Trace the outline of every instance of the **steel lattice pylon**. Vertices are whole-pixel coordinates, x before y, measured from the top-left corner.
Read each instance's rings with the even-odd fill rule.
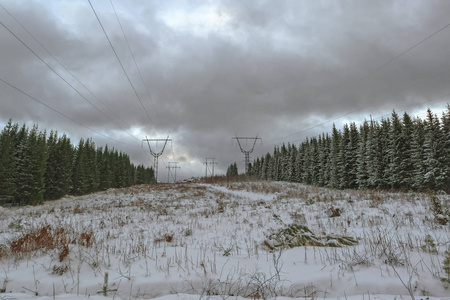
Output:
[[[249,172],[248,168],[249,168],[250,155],[253,151],[257,140],[261,140],[262,139],[257,136],[255,137],[236,137],[238,136],[234,137],[231,139],[236,139],[240,148],[241,152],[244,153],[245,157],[245,173],[247,176]],[[254,140],[253,144],[250,150],[244,150],[240,142],[240,140]]]
[[[153,165],[154,169],[155,177],[156,182],[158,182],[158,159],[163,153],[166,145],[168,141],[171,141],[171,138],[170,140],[168,136],[166,139],[149,139],[147,138],[142,141],[147,141],[149,148],[150,152],[154,159]],[[156,142],[160,141],[164,141],[164,145],[161,151],[157,152],[153,151],[150,145],[150,141]]]

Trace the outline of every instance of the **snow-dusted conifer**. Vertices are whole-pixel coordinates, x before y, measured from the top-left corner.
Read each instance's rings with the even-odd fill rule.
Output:
[[[15,179],[17,174],[16,170],[15,159],[14,161],[15,154],[14,139],[17,134],[18,130],[18,124],[12,124],[10,119],[6,126],[0,134],[0,204],[7,202],[11,202],[14,198],[16,191],[16,183]]]
[[[358,188],[364,189],[368,187],[368,180],[369,176],[368,171],[368,167],[371,163],[370,158],[368,154],[368,145],[369,135],[370,129],[369,124],[366,120],[360,127],[360,138],[358,146],[357,154],[356,167],[357,170],[356,181]]]
[[[340,184],[340,170],[341,166],[339,162],[340,162],[340,146],[342,137],[341,132],[337,130],[335,124],[333,124],[331,140],[330,149],[329,167],[330,173],[330,179],[329,186],[333,188],[339,188]]]
[[[402,133],[403,129],[403,125],[401,120],[397,113],[393,110],[391,118],[391,124],[389,132],[387,148],[387,152],[389,156],[389,162],[387,174],[389,175],[389,183],[391,188],[395,189],[399,189],[402,185],[404,174],[403,170],[404,152],[406,147],[403,134]]]
[[[432,113],[430,109],[427,110],[427,118],[425,122],[425,132],[424,155],[424,163],[425,167],[424,182],[426,188],[431,189],[442,189],[444,184],[443,180],[445,176],[443,173],[444,167],[444,160],[445,156],[444,141],[438,117]]]
[[[442,157],[443,165],[443,173],[442,171],[443,190],[450,192],[450,104],[448,104],[446,110],[442,116],[442,128],[443,150],[443,159]]]

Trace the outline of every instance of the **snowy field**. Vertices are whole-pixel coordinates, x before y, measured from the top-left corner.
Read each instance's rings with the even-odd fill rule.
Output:
[[[80,197],[68,197],[36,207],[0,208],[0,277],[1,299],[143,299],[158,298],[167,300],[182,299],[290,298],[311,299],[450,299],[449,270],[445,267],[446,251],[450,246],[450,221],[448,216],[450,196],[437,194],[389,193],[370,191],[339,191],[309,187],[298,184],[277,182],[243,182],[226,184],[202,184],[196,183],[140,186],[119,190],[113,190]]]

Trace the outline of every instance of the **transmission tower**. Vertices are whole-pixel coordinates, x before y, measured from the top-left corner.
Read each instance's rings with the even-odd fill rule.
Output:
[[[168,177],[167,182],[169,183],[170,179],[169,181],[169,174],[172,172],[169,170],[174,169],[175,169],[174,175],[175,174],[173,178],[175,183],[176,181],[176,169],[180,169],[180,167],[176,165],[180,162],[168,162],[169,165],[167,166],[168,172]],[[175,164],[175,166],[171,166],[171,164]]]
[[[209,176],[208,175],[208,165],[212,165],[212,168],[211,177],[214,177],[214,165],[215,165],[219,164],[213,160],[215,160],[215,158],[206,158],[206,161],[204,163],[206,168],[205,171],[205,177]],[[210,161],[207,160],[212,160]]]
[[[248,167],[249,169],[249,163],[250,159],[249,158],[251,153],[253,152],[256,142],[259,139],[262,143],[262,139],[257,136],[255,137],[236,137],[238,136],[234,137],[231,139],[236,139],[240,148],[241,152],[244,153],[245,157],[245,173],[247,176],[249,172]],[[249,140],[253,140],[253,144],[251,148],[252,149],[246,150],[245,151],[240,142],[240,140],[245,140],[247,145],[247,141]]]
[[[154,166],[155,179],[157,183],[158,181],[158,159],[163,153],[166,145],[168,141],[173,141],[168,137],[165,139],[149,139],[147,138],[142,141],[144,142],[145,140],[148,144],[150,152],[154,159],[153,168]],[[164,144],[162,149],[158,152],[153,151],[150,145],[150,142],[158,142],[160,141],[164,141]]]

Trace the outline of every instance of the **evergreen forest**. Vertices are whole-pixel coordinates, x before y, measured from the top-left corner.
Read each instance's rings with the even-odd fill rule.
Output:
[[[46,200],[53,200],[58,199],[68,194],[81,195],[113,188],[120,188],[138,184],[151,183],[155,182],[153,169],[142,165],[136,166],[130,162],[129,156],[116,150],[105,147],[96,148],[92,139],[80,140],[77,146],[74,146],[66,135],[59,136],[57,132],[52,131],[48,134],[38,130],[37,124],[30,128],[13,124],[10,120],[0,134],[0,204],[10,203],[15,204],[38,204]]]
[[[334,125],[330,134],[323,134],[317,137],[307,138],[298,146],[291,144],[275,146],[272,154],[268,153],[264,156],[256,159],[249,167],[249,175],[257,179],[265,180],[297,182],[311,185],[341,189],[386,189],[412,191],[425,191],[429,190],[450,192],[450,104],[439,118],[429,108],[425,120],[417,117],[413,118],[405,112],[401,118],[394,110],[391,117],[380,121],[368,120],[358,127],[355,123],[345,124],[340,131]]]

